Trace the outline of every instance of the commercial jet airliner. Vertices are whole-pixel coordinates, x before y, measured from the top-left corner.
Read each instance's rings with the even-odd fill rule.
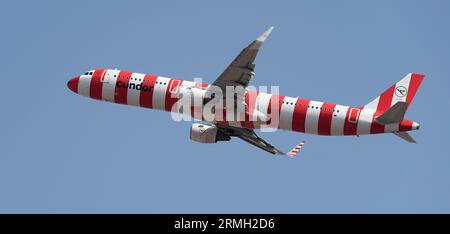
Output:
[[[425,75],[410,73],[382,93],[372,101],[363,106],[355,107],[261,92],[249,89],[249,83],[254,75],[254,61],[263,42],[267,39],[273,28],[271,27],[245,48],[239,54],[216,80],[210,85],[200,82],[181,80],[154,75],[149,75],[114,69],[99,69],[91,70],[70,80],[67,84],[70,90],[81,95],[95,99],[110,102],[172,112],[193,118],[204,122],[192,124],[190,131],[190,140],[202,143],[215,143],[219,141],[228,141],[233,137],[237,137],[268,152],[293,157],[304,144],[304,140],[287,153],[284,153],[261,138],[255,133],[254,129],[279,129],[297,132],[327,136],[355,136],[371,134],[392,133],[409,142],[416,142],[407,132],[419,129],[419,123],[403,118]]]

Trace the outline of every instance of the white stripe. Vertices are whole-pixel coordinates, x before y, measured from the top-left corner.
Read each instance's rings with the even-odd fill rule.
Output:
[[[268,119],[268,114],[267,112],[270,101],[272,95],[267,93],[264,93],[260,92],[256,98],[255,103],[255,105],[253,113],[253,124],[255,128],[260,128],[261,124],[265,124]]]
[[[312,101],[309,104],[310,108],[307,109],[307,111],[305,121],[305,133],[316,134],[318,133],[318,125],[321,108],[324,102]]]
[[[406,101],[407,94],[402,96],[403,95],[398,95],[400,94],[397,90],[397,88],[402,87],[406,88],[407,90],[409,87],[409,86],[411,78],[411,74],[409,74],[406,76],[401,80],[397,83],[396,84],[394,91],[394,92],[391,105],[392,106],[398,102],[399,101]]]
[[[107,71],[104,78],[102,89],[102,100],[110,102],[115,102],[115,87],[117,79],[117,77],[120,71],[118,70],[107,70]]]
[[[370,134],[370,131],[373,120],[373,117],[378,105],[380,97],[378,95],[378,97],[364,107],[361,111],[357,125],[357,135],[361,135]]]
[[[283,102],[281,105],[280,116],[280,129],[288,130],[292,131],[292,122],[293,114],[296,102],[297,102],[297,98],[288,97],[284,97]],[[292,106],[291,104],[292,102]]]
[[[153,109],[156,109],[165,110],[165,99],[168,83],[169,85],[170,78],[160,77],[158,77],[154,86],[153,97],[152,101],[152,105]]]
[[[367,109],[363,108],[360,113],[359,118],[357,125],[357,135],[361,135],[370,134],[370,131],[372,123],[374,112],[374,110],[372,109]]]
[[[407,95],[400,95],[400,93],[396,90],[400,87],[402,87],[408,89],[410,84],[411,76],[413,74],[410,73],[397,83],[396,83],[392,100],[391,105],[391,107],[400,101],[406,101],[406,98],[408,93],[405,94]],[[399,127],[399,124],[397,123],[395,124],[389,124],[385,125],[385,127],[384,131],[387,132],[394,132],[398,131]]]
[[[181,86],[186,87],[190,87],[195,86],[196,83],[192,81],[183,80],[183,83],[182,81]]]
[[[364,109],[371,109],[376,110],[377,108],[380,97],[379,95],[378,97],[366,105],[365,104]]]
[[[331,126],[331,135],[343,135],[344,133],[344,126],[346,115],[347,112],[349,107],[347,106],[336,105],[335,108],[336,111],[334,112],[332,119]],[[338,111],[339,109],[339,112],[336,112]]]
[[[136,106],[140,106],[140,92],[142,91],[135,89],[137,88],[128,88],[127,94],[127,104],[130,105]],[[133,73],[132,74],[129,81],[128,87],[132,84],[136,85],[141,84],[142,87],[143,80],[145,76],[145,74]]]
[[[364,106],[364,109],[370,109],[375,110],[377,109],[380,97],[379,95],[378,97],[368,104]]]
[[[78,94],[82,95],[83,96],[90,97],[90,86],[92,75],[82,75],[79,80],[78,87]]]

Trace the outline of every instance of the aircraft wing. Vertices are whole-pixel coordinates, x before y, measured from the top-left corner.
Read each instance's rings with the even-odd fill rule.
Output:
[[[304,141],[301,142],[297,145],[290,151],[287,153],[285,153],[281,151],[263,139],[261,138],[251,129],[238,128],[234,127],[217,125],[217,127],[231,136],[234,136],[239,138],[253,145],[270,153],[274,154],[285,155],[289,157],[291,157],[295,156],[298,151],[302,148],[305,143]]]
[[[225,70],[212,84],[214,86],[219,87],[224,95],[226,94],[226,86],[233,86],[231,87],[241,86],[244,88],[248,86],[250,80],[254,74],[254,70],[255,66],[254,61],[259,50],[262,44],[267,38],[273,29],[273,27],[271,27],[245,48],[239,54]],[[208,91],[212,92],[211,90]]]

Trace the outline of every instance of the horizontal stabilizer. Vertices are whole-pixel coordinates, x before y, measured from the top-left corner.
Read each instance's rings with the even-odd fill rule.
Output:
[[[375,119],[377,123],[384,125],[388,124],[399,123],[403,120],[404,117],[408,107],[408,103],[406,102],[398,102],[388,109],[380,116]]]
[[[406,132],[394,132],[394,134],[408,142],[413,143],[417,143],[413,137]]]

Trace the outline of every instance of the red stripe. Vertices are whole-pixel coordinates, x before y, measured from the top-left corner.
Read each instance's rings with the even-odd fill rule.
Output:
[[[377,112],[383,112],[390,108],[395,89],[395,85],[393,85],[380,96],[377,108]]]
[[[195,104],[191,103],[192,106],[190,107],[191,111],[191,117],[194,119],[200,120],[204,120],[203,111],[203,107],[201,106],[195,106],[193,105]]]
[[[308,106],[310,102],[310,100],[307,100],[299,98],[298,99],[295,106],[292,121],[292,130],[295,131],[301,132],[305,132],[305,122]]]
[[[402,120],[402,121],[399,126],[399,131],[408,131],[412,130],[413,121],[412,121],[406,119]]]
[[[170,111],[172,110],[172,106],[178,101],[178,98],[176,97],[172,97],[172,92],[175,93],[179,85],[181,85],[182,81],[173,79],[171,79],[169,83],[168,88],[166,93],[165,102],[165,109],[166,111]]]
[[[416,74],[412,74],[411,77],[409,86],[408,91],[407,97],[406,98],[406,102],[408,103],[408,107],[410,105],[421,83],[424,77],[424,75]]]
[[[321,135],[331,135],[331,124],[333,113],[333,109],[335,108],[336,104],[323,103],[320,113],[319,117],[318,128],[318,134]]]
[[[374,118],[380,115],[391,106],[393,95],[394,95],[395,85],[393,85],[388,89],[380,96],[376,112],[375,113],[372,122],[370,133],[373,134],[380,133],[384,133],[384,125],[379,124],[375,122]]]
[[[127,95],[129,82],[132,72],[122,71],[120,71],[117,78],[115,90],[115,103],[122,104],[127,104]],[[122,84],[120,87],[118,86],[119,82]],[[123,86],[125,83],[127,87],[123,87]]]
[[[346,114],[346,118],[344,124],[344,135],[356,135],[357,131],[357,122],[355,123],[349,122],[350,114],[351,110],[354,109],[360,109],[360,112],[363,108],[364,107],[356,108],[349,107]]]
[[[68,81],[67,85],[69,88],[71,90],[76,93],[78,93],[78,87],[80,76],[78,76]]]
[[[255,106],[256,99],[258,95],[258,92],[254,91],[249,91],[245,92],[245,102],[247,106],[247,110],[245,114],[245,121],[241,121],[241,126],[243,126],[245,128],[253,129],[254,127],[252,120],[253,122],[253,114]]]
[[[209,84],[205,83],[196,83],[195,87],[196,86],[198,88],[206,88],[210,85]]]
[[[143,84],[150,88],[146,91],[145,92],[142,88],[141,90],[140,95],[140,105],[141,107],[152,108],[152,100],[154,88],[155,83],[158,76],[152,75],[145,75]]]
[[[165,109],[166,111],[170,111],[172,105],[168,105],[171,103],[168,103],[170,98],[171,98],[171,87],[174,80],[175,79],[169,79],[166,90],[165,99]]]
[[[271,117],[267,122],[266,124],[270,126],[271,123],[272,123],[273,116],[272,115],[272,110],[271,108],[273,104],[275,106],[278,101],[278,112],[276,113],[274,113],[274,115],[278,115],[278,125],[276,126],[271,126],[272,127],[277,128],[279,127],[279,123],[281,115],[281,109],[282,103],[284,99],[284,96],[280,96],[272,95],[270,100],[267,112],[270,117]]]
[[[90,96],[91,98],[101,100],[102,98],[102,79],[105,73],[105,69],[98,69],[96,70],[95,70],[92,76],[90,84]]]
[[[215,122],[219,125],[226,126],[228,126],[228,121],[226,117],[226,109],[222,109],[220,112],[220,110],[214,113],[218,114],[217,115],[217,119],[218,118],[221,111],[222,115],[222,120],[219,120]]]

